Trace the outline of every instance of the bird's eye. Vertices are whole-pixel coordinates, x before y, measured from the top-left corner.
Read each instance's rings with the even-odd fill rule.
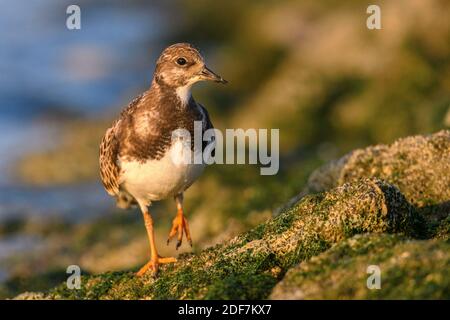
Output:
[[[187,59],[180,57],[182,58],[178,58],[176,61],[177,64],[180,65],[185,65],[187,61],[185,60]]]

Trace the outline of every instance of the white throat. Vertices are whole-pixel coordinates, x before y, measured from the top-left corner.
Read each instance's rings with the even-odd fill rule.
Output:
[[[193,85],[185,85],[187,86],[179,87],[176,90],[176,92],[178,97],[183,105],[187,105],[191,97],[191,86]]]

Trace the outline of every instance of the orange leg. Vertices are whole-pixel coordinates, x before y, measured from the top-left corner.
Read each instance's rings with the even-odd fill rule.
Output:
[[[155,242],[153,226],[153,220],[146,206],[144,207],[141,206],[141,210],[143,214],[145,225],[147,232],[150,244],[150,249],[151,257],[149,261],[137,272],[137,276],[142,276],[150,269],[154,275],[158,270],[159,264],[177,262],[176,258],[171,257],[165,258],[159,257],[156,247]]]
[[[167,245],[175,235],[178,234],[177,241],[176,250],[180,247],[182,243],[183,233],[184,232],[189,243],[192,248],[192,241],[187,220],[184,215],[183,210],[183,196],[184,195],[180,194],[175,197],[175,199],[177,206],[177,214],[172,223],[172,227],[168,238]]]

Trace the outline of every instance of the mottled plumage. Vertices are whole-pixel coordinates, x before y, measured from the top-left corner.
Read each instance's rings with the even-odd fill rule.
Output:
[[[190,44],[183,43],[172,45],[164,50],[157,62],[151,88],[134,99],[121,113],[119,117],[106,132],[100,146],[100,173],[103,184],[109,195],[116,197],[118,206],[125,208],[133,204],[138,204],[144,215],[152,249],[152,261],[139,272],[143,274],[149,267],[156,271],[158,262],[154,252],[156,252],[148,224],[151,219],[147,208],[152,202],[173,196],[177,199],[178,212],[169,239],[178,231],[178,248],[184,231],[190,241],[187,223],[182,211],[182,193],[196,180],[203,170],[204,164],[179,164],[173,161],[173,155],[202,151],[208,145],[204,142],[201,150],[194,150],[194,121],[201,121],[203,132],[213,127],[206,109],[195,101],[190,92],[191,85],[202,80],[210,80],[223,83],[227,82],[207,68],[200,53]],[[178,129],[187,129],[192,136],[190,148],[177,143],[172,143],[172,133]]]
[[[106,132],[100,145],[100,155],[99,159],[101,179],[105,189],[111,196],[119,196],[119,180],[120,168],[117,162],[118,160],[119,146],[118,131],[122,122],[122,118],[132,114],[133,110],[138,104],[144,94],[142,94],[137,97],[122,111],[120,116]]]
[[[121,187],[121,172],[120,160],[136,160],[142,163],[148,160],[159,160],[166,154],[171,145],[172,132],[178,129],[187,129],[192,135],[191,146],[194,151],[194,121],[203,121],[203,131],[213,128],[207,110],[191,98],[186,106],[182,106],[178,99],[171,101],[172,97],[167,97],[165,93],[158,90],[149,90],[132,101],[110,128],[106,132],[100,147],[100,173],[106,191],[117,198],[119,206],[124,207],[126,202],[134,203],[133,196]],[[204,142],[202,150],[207,146]]]

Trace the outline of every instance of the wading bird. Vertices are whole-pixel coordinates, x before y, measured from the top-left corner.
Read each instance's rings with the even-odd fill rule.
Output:
[[[178,129],[186,129],[193,137],[194,121],[201,121],[203,132],[213,127],[206,109],[194,100],[191,94],[191,86],[199,81],[208,80],[221,83],[227,82],[207,67],[202,56],[196,48],[187,43],[178,43],[170,46],[164,50],[158,59],[150,88],[132,101],[121,113],[119,117],[105,133],[100,146],[100,175],[107,193],[115,197],[119,207],[126,208],[136,204],[142,212],[150,244],[150,260],[138,271],[137,275],[144,275],[149,269],[155,274],[159,264],[175,262],[176,258],[168,257],[164,258],[159,256],[155,241],[152,217],[148,208],[152,202],[174,197],[176,202],[177,210],[167,242],[177,236],[176,249],[181,245],[184,233],[192,247],[192,242],[187,220],[183,211],[183,193],[202,174],[205,164],[186,163],[174,161],[173,156],[179,152],[184,154],[197,152],[192,145],[180,144],[172,139],[172,133]],[[202,149],[205,149],[211,141],[203,142]]]

